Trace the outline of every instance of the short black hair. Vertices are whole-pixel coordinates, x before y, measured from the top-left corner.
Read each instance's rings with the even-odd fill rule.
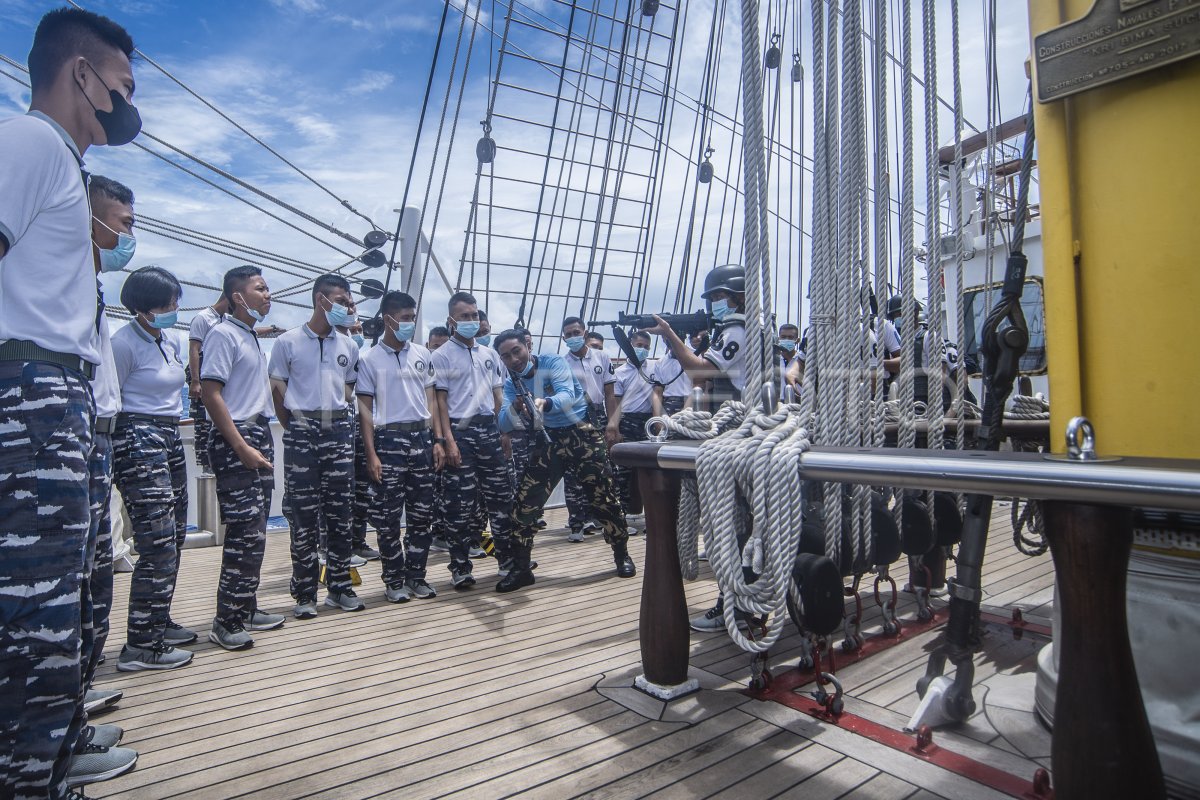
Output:
[[[594,331],[590,331],[586,333],[585,339],[595,339],[603,343],[605,342],[605,337],[601,333]]]
[[[252,278],[263,275],[261,268],[251,265],[244,265],[227,270],[223,280],[222,296],[226,298],[231,305],[233,305],[232,294],[241,289],[244,284]]]
[[[492,348],[498,350],[504,343],[511,340],[516,340],[525,345],[525,337],[528,332],[521,329],[507,329],[499,334],[494,340]]]
[[[478,306],[478,300],[471,294],[464,291],[460,291],[455,293],[449,298],[448,305],[448,309],[452,309],[455,304],[462,303]]]
[[[36,94],[50,87],[65,64],[74,57],[81,55],[98,65],[109,55],[102,50],[106,47],[116,49],[131,57],[135,48],[132,38],[124,28],[109,18],[95,13],[74,8],[61,8],[45,13],[36,30],[32,47],[27,58],[32,92]]]
[[[480,320],[485,322],[489,321],[486,311],[481,308],[478,311]]]
[[[577,316],[569,316],[563,320],[561,327],[562,331],[572,324],[578,324],[584,327],[586,332],[586,326],[581,318]]]
[[[631,342],[636,338],[644,338],[648,342],[652,341],[650,334],[642,330],[631,330],[628,336]]]
[[[786,330],[794,331],[798,334],[800,333],[797,325],[789,323],[786,323],[779,326],[779,332],[781,333]]]
[[[350,294],[351,288],[349,281],[344,276],[334,273],[328,273],[315,279],[313,286],[312,293],[314,303],[317,295],[325,292],[326,290],[334,288],[341,288]]]
[[[438,336],[446,338],[450,338],[451,334],[448,328],[444,326],[436,326],[429,330],[429,337],[433,337]]]
[[[120,301],[129,311],[146,313],[154,309],[162,308],[170,305],[182,296],[182,288],[176,277],[166,270],[156,266],[146,266],[133,271],[127,278],[121,290]]]
[[[134,194],[129,188],[115,180],[101,175],[91,175],[88,182],[89,193],[93,201],[102,197],[119,203],[123,205],[134,206]]]
[[[415,309],[417,306],[416,300],[408,294],[400,291],[390,291],[382,298],[379,309],[380,315],[390,314],[395,311],[407,309]]]

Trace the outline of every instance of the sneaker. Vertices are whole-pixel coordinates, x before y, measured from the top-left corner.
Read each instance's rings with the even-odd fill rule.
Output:
[[[464,572],[462,573],[452,573],[452,584],[456,590],[465,590],[471,588],[476,584],[476,580],[471,573]]]
[[[228,650],[235,651],[251,648],[254,643],[253,639],[246,630],[241,620],[234,620],[224,625],[218,620],[214,620],[213,624],[208,636],[209,640]]]
[[[689,625],[691,629],[699,632],[711,632],[720,631],[725,629],[723,606],[723,598],[718,598],[716,604],[702,615],[694,617],[689,620]]]
[[[353,556],[363,559],[364,561],[372,561],[381,559],[380,552],[366,545],[364,545],[353,549]]]
[[[584,535],[589,536],[595,535],[601,532],[602,526],[595,519],[590,519],[585,522],[582,528]]]
[[[348,563],[349,568],[358,568],[366,565],[367,561],[366,559],[356,554],[352,553],[350,556]]]
[[[185,666],[192,661],[193,653],[173,646],[164,642],[157,642],[147,647],[134,646],[127,644],[121,650],[117,665],[118,671],[168,670]]]
[[[256,609],[244,623],[246,628],[252,631],[262,631],[273,630],[283,626],[285,619],[283,615],[277,614],[273,614]]]
[[[489,554],[482,548],[476,545],[472,545],[469,549],[468,554],[471,559],[482,559],[487,558]]]
[[[86,734],[89,737],[86,742],[103,747],[114,747],[121,742],[124,732],[120,726],[112,724],[87,725]]]
[[[168,621],[164,632],[163,641],[173,646],[177,646],[190,644],[196,641],[198,637],[197,633],[172,621]]]
[[[423,579],[409,579],[406,583],[406,585],[416,599],[430,599],[437,596],[436,591]]]
[[[132,573],[134,570],[134,564],[131,558],[127,554],[115,559],[113,563],[113,569],[114,573]]]
[[[303,620],[312,619],[317,617],[318,613],[316,600],[303,600],[295,605],[293,611],[293,615],[296,619]]]
[[[429,548],[431,551],[448,552],[449,550],[449,545],[446,539],[440,536],[436,536],[432,538]]]
[[[627,523],[627,536],[632,537],[638,535],[639,529],[636,525]]]
[[[110,690],[98,689],[87,689],[85,697],[84,706],[85,711],[89,714],[93,714],[99,711],[113,707],[120,701],[123,696],[123,690],[117,689]]]
[[[410,587],[406,583],[396,588],[385,587],[385,597],[388,602],[397,603],[404,603],[410,601],[414,595]]]
[[[581,530],[571,530],[567,536],[567,541],[576,543],[584,541],[584,532]]]
[[[352,612],[365,610],[365,606],[352,589],[348,589],[342,592],[329,591],[324,604],[329,607],[338,608],[345,611]]]
[[[72,757],[67,777],[67,786],[74,787],[111,779],[127,773],[134,768],[138,757],[137,752],[131,749],[116,747],[103,747],[90,742],[82,752]]]

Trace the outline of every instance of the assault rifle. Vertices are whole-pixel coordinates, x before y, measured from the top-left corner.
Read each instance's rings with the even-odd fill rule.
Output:
[[[522,401],[524,412],[518,412],[522,418],[530,435],[539,433],[544,442],[550,444],[551,440],[542,423],[540,413],[535,404],[535,400],[523,383],[521,376],[510,370],[509,374],[518,398]],[[530,354],[531,361],[534,355]],[[536,375],[536,366],[534,374]]]
[[[640,330],[651,328],[657,325],[653,314],[629,314],[619,312],[617,321],[589,321],[589,327],[606,325],[612,327],[614,339],[629,361],[640,369],[641,363],[634,353],[625,330],[629,328]],[[677,334],[684,339],[693,334],[709,331],[714,326],[710,316],[706,311],[698,311],[688,314],[657,314]]]

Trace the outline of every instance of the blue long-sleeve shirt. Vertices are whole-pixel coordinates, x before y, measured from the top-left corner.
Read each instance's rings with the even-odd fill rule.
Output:
[[[574,426],[587,418],[588,401],[586,393],[565,359],[555,354],[542,354],[535,356],[535,368],[528,377],[520,378],[525,390],[533,399],[548,398],[552,403],[544,413],[543,422],[545,428],[562,428]],[[499,426],[502,431],[514,430],[513,420],[521,417],[512,405],[518,395],[511,373],[506,376],[503,391],[505,402],[500,411]]]

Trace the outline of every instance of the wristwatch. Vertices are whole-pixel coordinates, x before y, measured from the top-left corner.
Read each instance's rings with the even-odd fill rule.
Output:
[[[435,444],[439,444],[444,446],[447,444],[447,440],[442,437],[434,437],[433,442]]]

